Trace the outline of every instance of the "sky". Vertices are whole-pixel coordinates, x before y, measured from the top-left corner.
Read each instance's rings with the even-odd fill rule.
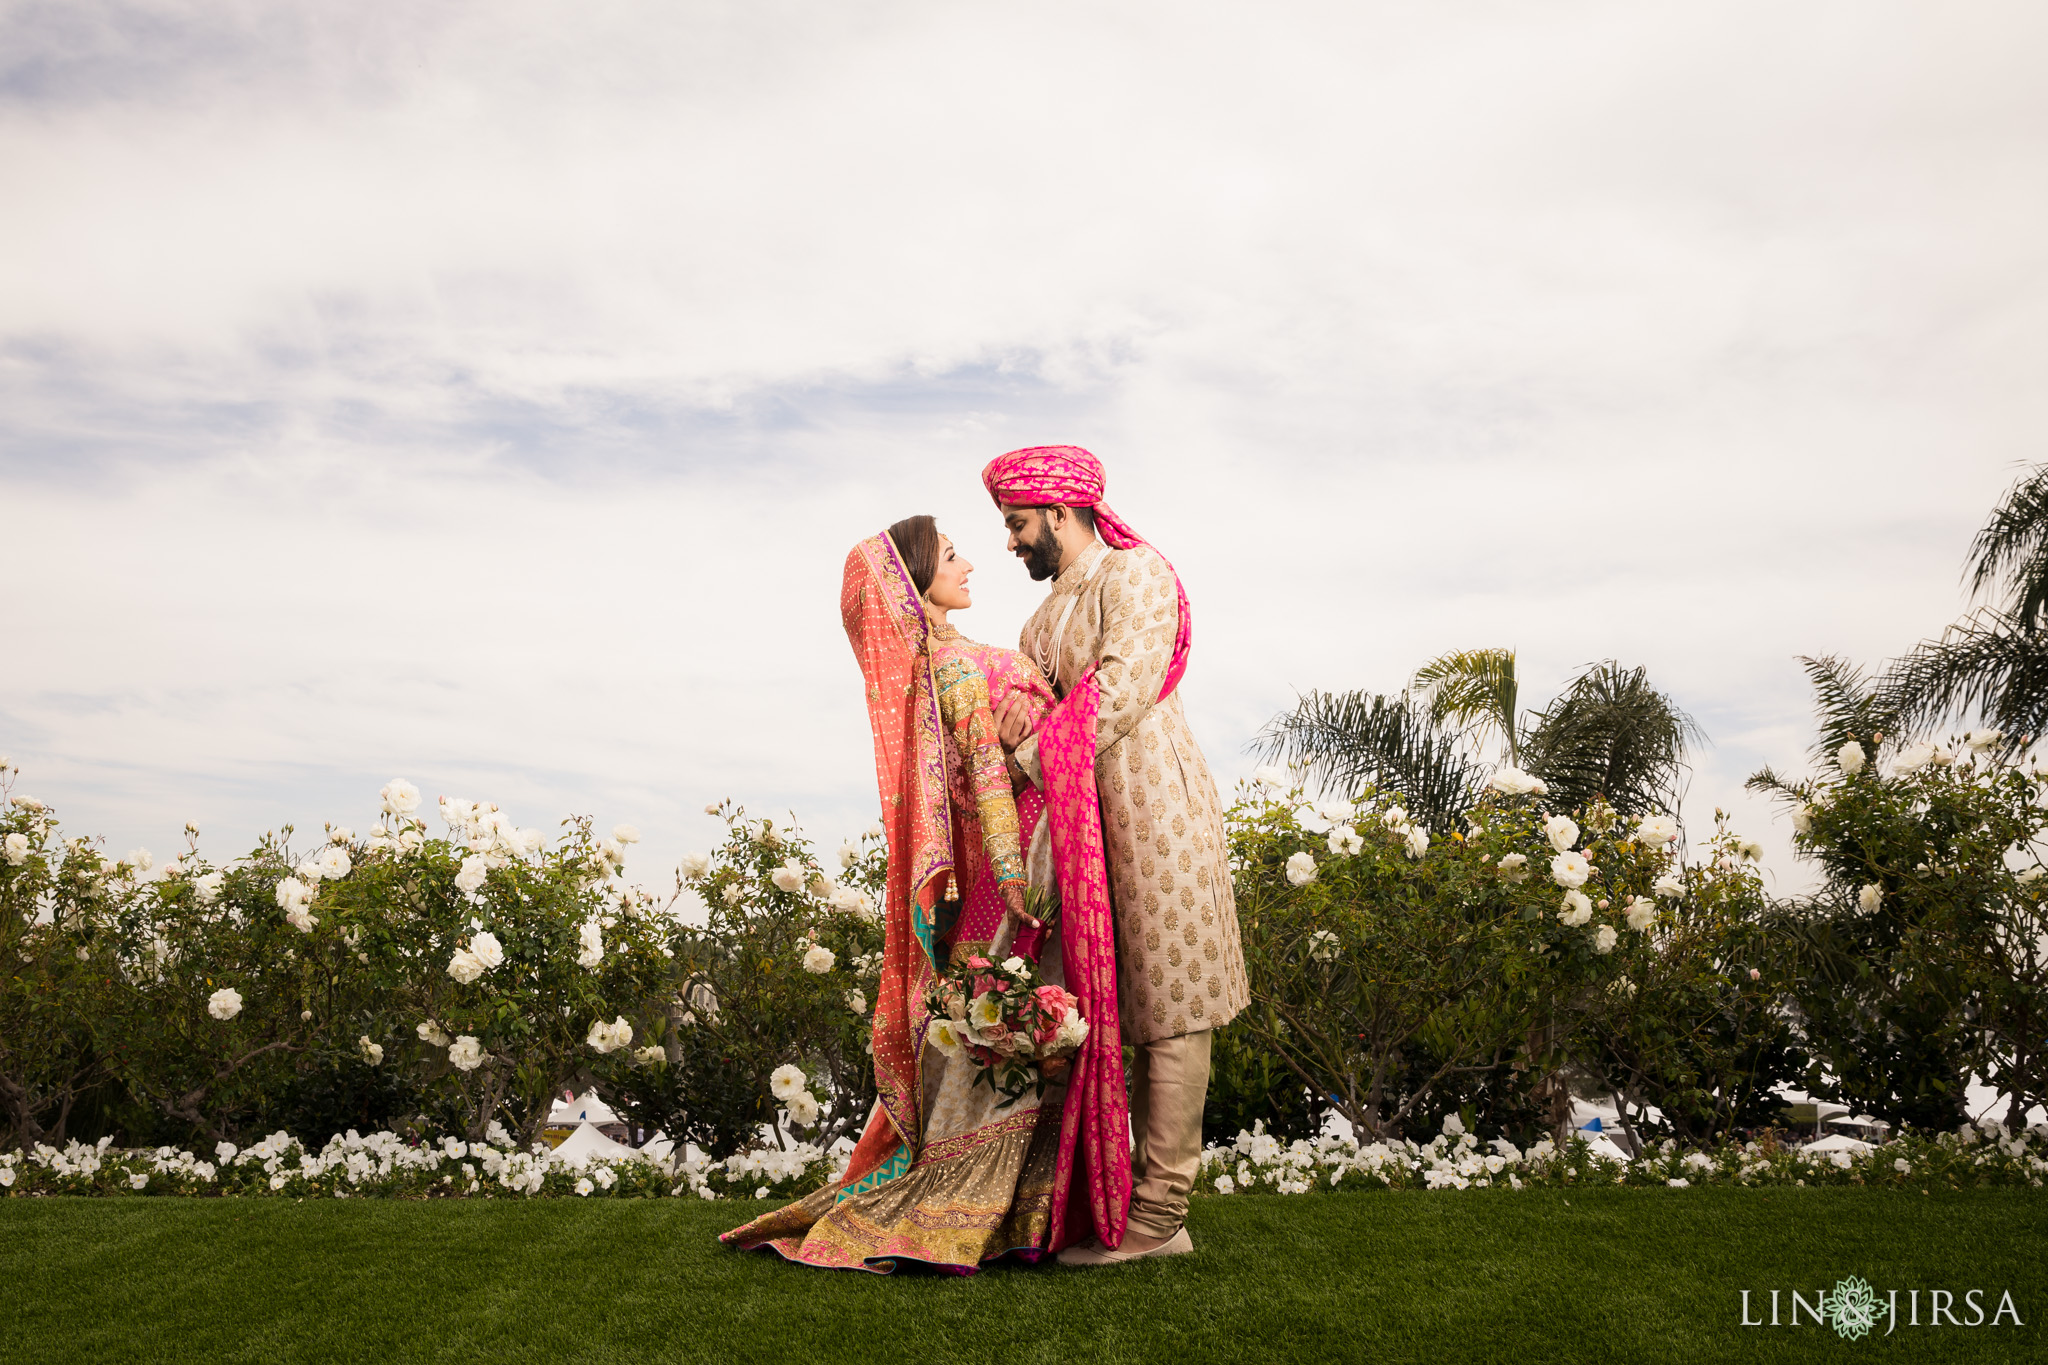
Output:
[[[1178,566],[1193,604],[1190,720],[1225,786],[1255,766],[1246,742],[1304,689],[1398,689],[1419,663],[1449,648],[1516,647],[1525,701],[1540,705],[1588,662],[1638,664],[1705,728],[1684,811],[1695,844],[1725,807],[1783,892],[1810,885],[1773,810],[1741,789],[1760,765],[1801,770],[1812,728],[1799,654],[1881,662],[1959,615],[1967,541],[2048,430],[2048,87],[2037,76],[2048,11],[2028,4],[1289,3],[568,3],[0,2],[0,750],[70,830],[169,855],[189,819],[218,860],[282,824],[369,826],[386,779],[501,805],[527,826],[581,814],[642,829],[628,875],[654,885],[723,832],[707,801],[796,816],[827,847],[870,821],[876,802],[860,683],[835,610],[846,549],[898,517],[929,511],[978,567],[967,634],[1009,644],[1041,592],[1008,557],[978,469],[1009,447],[1077,442],[1105,460],[1110,504]]]

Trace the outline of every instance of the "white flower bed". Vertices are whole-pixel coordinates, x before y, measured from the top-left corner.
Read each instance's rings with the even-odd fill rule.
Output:
[[[1696,1185],[1881,1185],[1902,1186],[2022,1185],[2040,1187],[2048,1173],[2048,1128],[2040,1125],[2014,1132],[1988,1121],[1931,1137],[1907,1136],[1863,1152],[1814,1152],[1775,1143],[1730,1144],[1714,1150],[1683,1152],[1669,1139],[1633,1160],[1616,1160],[1597,1152],[1576,1135],[1561,1149],[1545,1138],[1525,1150],[1500,1137],[1484,1142],[1453,1127],[1424,1145],[1407,1140],[1360,1145],[1346,1135],[1283,1143],[1259,1129],[1241,1133],[1231,1146],[1210,1146],[1203,1153],[1197,1191],[1223,1195],[1253,1192],[1291,1194],[1336,1190],[1568,1187],[1600,1183],[1684,1188]]]
[[[246,1148],[219,1143],[210,1161],[176,1148],[117,1150],[107,1141],[0,1153],[0,1197],[87,1195],[350,1197],[595,1197],[792,1198],[817,1188],[844,1171],[846,1156],[806,1144],[742,1153],[717,1161],[695,1152],[670,1160],[643,1157],[570,1163],[542,1143],[523,1150],[494,1122],[488,1142],[468,1143],[449,1137],[434,1143],[413,1142],[387,1131],[336,1135],[316,1154],[282,1131]]]

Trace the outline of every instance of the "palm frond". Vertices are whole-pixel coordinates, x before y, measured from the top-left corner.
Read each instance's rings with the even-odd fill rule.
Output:
[[[1895,739],[1899,727],[1891,703],[1879,697],[1877,684],[1867,677],[1864,669],[1832,655],[1798,657],[1815,691],[1819,726],[1811,755],[1816,764],[1827,763],[1841,746],[1852,739],[1874,750],[1881,746],[1880,734]]]
[[[1627,669],[1609,661],[1590,666],[1535,719],[1523,744],[1528,769],[1547,783],[1553,801],[1565,807],[1581,806],[1601,795],[1623,814],[1676,813],[1682,792],[1687,748],[1706,739],[1697,723],[1649,683],[1645,668]]]
[[[1415,672],[1408,686],[1409,696],[1422,703],[1436,722],[1454,724],[1465,737],[1481,744],[1493,733],[1501,737],[1510,762],[1519,763],[1518,692],[1515,650],[1491,648],[1448,652],[1428,662]]]
[[[1300,697],[1294,710],[1275,716],[1249,746],[1266,759],[1301,765],[1313,776],[1323,794],[1349,797],[1368,785],[1399,793],[1411,812],[1444,829],[1475,802],[1481,772],[1460,752],[1457,740],[1419,701],[1355,691],[1336,694],[1312,691]]]
[[[2034,633],[2048,621],[2048,466],[2041,466],[2014,484],[1972,542],[1967,570],[1972,594],[2000,593],[2003,599],[1991,602],[1994,609],[2011,618],[2020,633]]]
[[[2018,740],[2041,735],[2048,726],[2048,632],[2029,630],[2014,616],[1983,609],[1948,628],[1939,639],[1924,641],[1891,665],[1877,685],[1877,705],[1902,725],[1928,729],[1946,720],[1961,721],[1978,718]]]

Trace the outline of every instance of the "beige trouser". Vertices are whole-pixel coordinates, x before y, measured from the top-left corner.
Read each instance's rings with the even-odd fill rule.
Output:
[[[1131,1083],[1131,1115],[1133,1131],[1133,1193],[1128,1225],[1133,1232],[1159,1238],[1169,1237],[1184,1225],[1190,1193],[1199,1168],[1203,1111],[1210,1072],[1212,1033],[1206,1030],[1136,1045]]]

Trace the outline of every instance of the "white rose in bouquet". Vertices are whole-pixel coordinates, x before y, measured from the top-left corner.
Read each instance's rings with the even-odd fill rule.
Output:
[[[239,991],[232,988],[222,988],[212,992],[208,1002],[208,1012],[214,1019],[224,1022],[231,1020],[239,1014],[243,1005],[243,999]]]

